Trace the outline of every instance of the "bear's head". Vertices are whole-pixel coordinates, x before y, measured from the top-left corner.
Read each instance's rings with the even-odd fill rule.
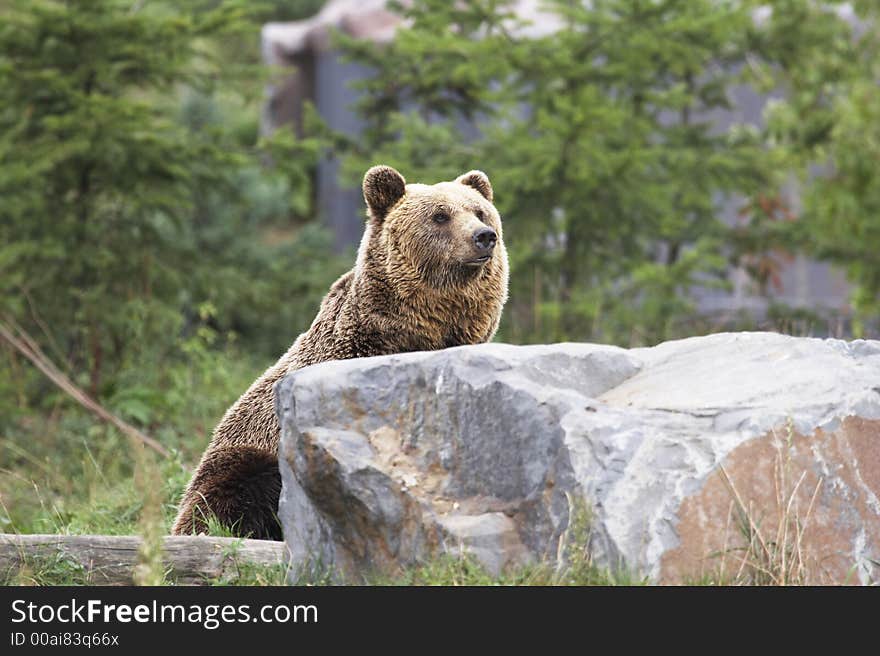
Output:
[[[465,173],[453,181],[434,184],[408,184],[399,172],[389,166],[376,166],[367,171],[363,181],[364,196],[369,212],[369,221],[361,252],[363,258],[367,251],[381,260],[390,277],[396,281],[411,280],[415,283],[435,290],[453,292],[462,287],[498,287],[497,293],[506,299],[507,275],[507,257],[503,241],[500,215],[493,204],[493,189],[486,174],[476,170]]]

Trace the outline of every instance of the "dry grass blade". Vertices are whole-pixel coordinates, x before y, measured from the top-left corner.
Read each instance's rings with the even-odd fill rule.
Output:
[[[823,477],[819,477],[810,500],[806,514],[804,518],[803,523],[797,522],[796,526],[797,530],[797,538],[796,543],[798,558],[803,568],[805,569],[805,564],[801,548],[803,535],[805,532],[811,516],[818,493],[823,481]]]
[[[761,522],[751,501],[747,504],[724,467],[719,465],[719,475],[732,498],[728,519],[728,525],[734,508],[736,509],[744,542],[739,559],[739,567],[733,582],[739,584],[778,585],[803,585],[808,583],[809,575],[808,562],[804,552],[804,539],[823,480],[820,476],[811,496],[805,516],[800,514],[798,499],[807,478],[807,470],[801,473],[794,485],[790,484],[791,453],[792,443],[790,426],[787,453],[783,455],[783,448],[778,448],[773,473],[777,514],[777,525],[770,536],[761,531]],[[729,550],[727,544],[727,528],[725,538],[721,566],[722,574],[725,566],[724,557]]]
[[[764,554],[768,557],[772,557],[772,553],[753,518],[753,514],[750,508],[746,506],[723,465],[719,465],[719,469],[723,480],[733,496],[740,511],[742,517],[747,521],[750,535],[757,539]]]
[[[789,570],[789,566],[793,569],[801,570],[803,562],[801,557],[800,540],[802,533],[800,524],[795,513],[795,530],[794,555],[798,557],[787,563],[789,532],[788,534],[789,520],[792,516],[792,507],[797,497],[797,492],[806,477],[806,471],[804,471],[795,485],[789,496],[784,513],[780,519],[778,530],[777,548],[780,552],[781,565],[780,569],[783,585],[793,577]],[[779,491],[780,507],[784,504],[784,489]],[[783,483],[786,479],[781,475]]]

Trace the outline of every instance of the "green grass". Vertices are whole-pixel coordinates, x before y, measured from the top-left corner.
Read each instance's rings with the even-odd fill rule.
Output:
[[[0,440],[0,452],[4,465],[0,470],[0,532],[26,533],[127,535],[137,532],[138,521],[144,509],[144,499],[134,481],[133,446],[113,428],[92,425],[85,430],[87,437],[83,437],[78,429],[85,423],[83,417],[61,417],[55,424],[48,421],[35,422],[27,431],[9,431]],[[175,450],[173,459],[159,463],[164,524],[168,528],[173,520],[176,503],[189,477],[189,468],[182,460],[193,462],[194,454],[208,442],[205,434],[193,433],[191,448]],[[48,442],[59,445],[51,449]]]
[[[597,568],[560,573],[548,564],[534,564],[515,568],[497,575],[491,574],[471,556],[444,554],[407,569],[395,576],[369,575],[361,579],[346,580],[330,570],[319,569],[299,577],[292,584],[311,586],[334,585],[421,586],[621,586],[648,584],[645,579],[634,578],[625,573],[617,574]],[[89,583],[87,572],[74,561],[58,556],[31,559],[20,572],[0,572],[0,585],[85,585]],[[264,565],[238,561],[233,554],[230,558],[231,565],[222,576],[205,580],[203,584],[213,586],[271,586],[288,585],[287,568],[284,564]],[[174,580],[164,574],[157,583],[173,586]]]
[[[0,585],[7,586],[11,585],[28,586],[89,585],[88,573],[79,563],[59,553],[49,556],[44,555],[28,558],[23,567],[16,571],[0,571]]]
[[[445,554],[406,570],[396,576],[367,576],[363,582],[372,585],[439,586],[619,586],[646,585],[648,581],[623,570],[617,572],[601,568],[592,564],[588,566],[570,566],[559,569],[549,563],[535,563],[512,568],[495,575],[486,570],[475,558],[466,554],[458,555]]]
[[[0,532],[30,534],[36,533],[124,535],[138,533],[138,523],[144,509],[144,496],[134,481],[139,448],[114,428],[100,422],[66,398],[47,390],[52,396],[46,408],[20,408],[9,420],[0,416]],[[160,441],[174,454],[172,458],[158,462],[162,527],[167,533],[173,521],[177,503],[194,466],[209,441],[211,430],[228,406],[261,373],[266,363],[245,362],[231,353],[203,366],[166,372],[166,388],[158,398],[148,414],[128,397],[110,408],[131,422],[137,414],[145,421],[134,423]],[[211,369],[210,376],[198,372]]]

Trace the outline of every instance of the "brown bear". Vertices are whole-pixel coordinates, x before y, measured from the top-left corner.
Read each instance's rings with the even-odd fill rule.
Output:
[[[490,341],[497,330],[507,296],[508,268],[500,217],[493,203],[493,190],[485,173],[470,170],[453,181],[431,185],[407,184],[400,173],[388,166],[375,166],[366,173],[362,185],[369,216],[354,268],[333,283],[309,329],[298,337],[289,350],[252,385],[224,415],[184,493],[172,531],[177,535],[204,532],[210,515],[238,535],[264,539],[282,539],[276,515],[281,485],[277,459],[280,428],[274,411],[273,384],[288,372],[322,361],[442,348]]]

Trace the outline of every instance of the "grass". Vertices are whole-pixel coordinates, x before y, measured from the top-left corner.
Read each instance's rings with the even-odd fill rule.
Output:
[[[823,481],[820,476],[811,493],[805,510],[800,503],[800,493],[808,472],[802,470],[795,481],[791,458],[794,431],[793,422],[789,418],[783,438],[773,431],[777,447],[774,465],[775,512],[769,518],[764,514],[765,508],[757,508],[751,500],[746,501],[722,465],[720,472],[732,498],[725,532],[725,545],[715,556],[720,561],[717,569],[700,579],[707,584],[777,586],[817,584],[814,568],[804,543],[815,502]],[[740,539],[739,546],[729,546],[727,538],[732,522]]]
[[[149,519],[166,533],[173,522],[177,502],[197,461],[209,440],[210,432],[230,403],[260,374],[265,363],[246,362],[230,353],[219,363],[166,373],[167,389],[156,399],[150,414],[127,397],[112,409],[130,421],[140,415],[139,426],[161,441],[172,453],[172,458],[158,461],[141,475],[153,477],[149,482],[138,479],[139,464],[146,455],[114,428],[98,422],[91,415],[47,388],[46,408],[17,408],[0,418],[0,532],[30,534],[34,533],[127,535],[140,532],[146,498],[161,508]],[[212,370],[211,375],[199,375],[200,369]]]
[[[248,361],[232,351],[215,353],[194,346],[197,358],[181,367],[156,374],[156,380],[147,380],[151,374],[132,381],[127,391],[163,388],[162,393],[113,395],[110,409],[155,437],[173,453],[170,459],[159,459],[109,425],[104,424],[57,392],[37,376],[22,381],[18,407],[2,406],[0,414],[0,532],[24,534],[100,535],[140,535],[145,539],[135,574],[136,583],[157,584],[167,582],[161,559],[161,538],[170,531],[179,499],[194,466],[209,441],[211,430],[228,406],[262,371],[267,363]],[[61,557],[36,559],[15,576],[0,571],[0,583],[50,585],[87,583],[86,576],[75,563]],[[24,399],[34,394],[29,385],[46,391],[40,408],[26,407]],[[211,535],[225,536],[229,533],[214,522]]]
[[[364,583],[372,585],[443,586],[623,586],[648,585],[648,578],[635,576],[626,570],[614,571],[601,568],[591,563],[586,566],[566,567],[560,570],[548,563],[538,563],[519,566],[495,575],[486,570],[474,557],[465,553],[440,555],[424,563],[408,569],[394,577],[366,577]]]
[[[60,553],[56,553],[50,556],[43,555],[29,558],[23,567],[16,571],[0,572],[0,585],[7,586],[47,586],[70,585],[89,585],[88,572],[78,563]]]
[[[10,533],[90,534],[123,535],[135,533],[145,508],[144,487],[135,478],[137,463],[128,440],[112,428],[97,426],[86,427],[88,437],[75,438],[83,422],[81,417],[63,417],[54,425],[48,420],[33,423],[26,431],[10,431],[0,439],[0,451],[4,465],[0,470],[0,531]],[[176,502],[188,479],[189,473],[183,463],[184,453],[177,450],[174,459],[155,464],[158,473],[149,489],[160,502],[161,513],[152,519],[168,529],[173,518]],[[207,437],[200,434],[192,440],[207,443]],[[47,448],[49,440],[59,446]]]

